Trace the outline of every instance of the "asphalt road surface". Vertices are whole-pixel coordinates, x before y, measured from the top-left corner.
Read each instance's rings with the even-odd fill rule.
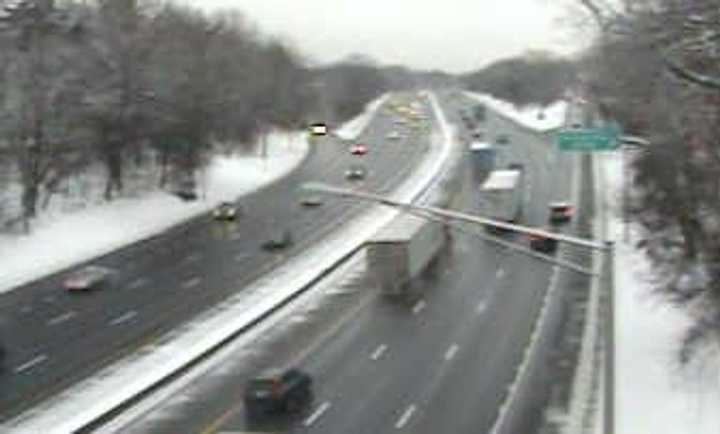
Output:
[[[489,433],[520,363],[554,270],[549,264],[474,237],[475,228],[467,227],[455,233],[449,249],[404,298],[388,299],[369,285],[360,263],[345,276],[331,279],[310,293],[276,320],[284,325],[264,332],[262,337],[226,356],[182,389],[132,420],[121,422],[98,432],[147,433],[275,432],[376,434],[393,432],[432,433]],[[574,156],[557,153],[546,139],[490,112],[484,127],[489,137],[505,132],[511,139],[500,164],[523,162],[529,175],[523,224],[545,226],[548,203],[555,200],[571,200],[571,186],[576,165]],[[315,400],[300,414],[278,417],[248,426],[241,401],[244,382],[262,370],[299,365],[315,378]],[[471,212],[476,211],[476,188],[467,172],[465,184],[453,208]],[[470,99],[441,99],[450,121],[457,121],[456,111],[473,103]]]
[[[367,180],[361,181],[371,189],[386,193],[402,182],[421,159],[429,146],[429,134],[406,134],[401,140],[389,141],[384,139],[390,130],[407,130],[394,125],[391,116],[378,114],[358,139],[371,149],[366,156],[352,156],[347,144],[336,138],[315,138],[312,152],[294,173],[262,190],[240,199],[246,214],[235,222],[217,222],[206,215],[192,220],[156,237],[94,260],[91,264],[109,267],[117,271],[117,280],[111,289],[85,294],[69,294],[60,286],[67,272],[59,273],[0,295],[0,337],[8,351],[5,365],[0,372],[0,419],[5,419],[91,374],[106,364],[151,342],[162,334],[185,322],[233,294],[290,256],[302,253],[303,248],[341,226],[363,209],[364,205],[334,200],[318,207],[306,208],[299,205],[298,187],[309,180],[345,184],[344,172],[352,164],[363,164],[368,170]],[[294,247],[278,254],[262,251],[260,244],[284,229],[291,229],[296,243]],[[425,102],[428,113],[432,114],[430,104]]]

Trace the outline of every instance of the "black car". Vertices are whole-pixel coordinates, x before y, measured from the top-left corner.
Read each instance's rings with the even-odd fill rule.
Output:
[[[273,414],[294,413],[309,405],[313,401],[312,382],[310,375],[298,369],[293,368],[282,372],[271,372],[252,379],[247,382],[244,393],[244,401],[247,417],[252,420]]]
[[[267,240],[261,245],[262,249],[269,251],[280,250],[288,248],[293,245],[294,241],[292,235],[292,233],[288,230],[281,232],[275,233]]]
[[[184,201],[194,201],[198,199],[198,196],[196,191],[195,190],[185,189],[179,189],[181,190],[176,190],[174,193],[177,197]]]
[[[365,179],[366,175],[366,171],[364,167],[360,166],[352,166],[346,170],[345,175],[346,179],[351,180],[360,180]]]
[[[558,240],[537,234],[530,235],[530,239],[529,243],[532,250],[547,254],[552,254],[556,252],[558,247]]]

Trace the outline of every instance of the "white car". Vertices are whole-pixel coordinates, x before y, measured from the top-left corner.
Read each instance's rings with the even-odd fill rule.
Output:
[[[238,210],[235,204],[231,202],[221,202],[218,206],[213,212],[213,217],[217,220],[234,220],[238,215]]]
[[[387,138],[393,140],[397,140],[401,138],[401,134],[397,131],[394,130],[389,133],[388,132]]]

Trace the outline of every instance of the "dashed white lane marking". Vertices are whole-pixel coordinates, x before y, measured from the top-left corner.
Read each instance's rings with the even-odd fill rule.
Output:
[[[139,278],[130,283],[129,288],[130,289],[137,289],[147,284],[149,280],[146,278]]]
[[[114,326],[130,320],[137,316],[137,312],[135,311],[130,311],[110,321],[110,325]]]
[[[505,273],[505,270],[501,268],[496,273],[496,278],[500,279],[504,277]]]
[[[51,319],[46,323],[51,326],[57,325],[64,322],[69,320],[76,316],[78,314],[74,311],[69,311],[65,313],[57,316]]]
[[[16,373],[21,373],[47,360],[48,358],[47,356],[43,354],[38,356],[19,366],[14,369],[15,374]]]
[[[411,417],[412,417],[416,410],[416,406],[414,404],[409,406],[398,420],[395,425],[396,430],[397,429],[402,429],[409,421]]]
[[[198,277],[190,279],[182,284],[183,288],[191,288],[197,286],[201,283],[202,279],[199,277]]]
[[[487,309],[487,305],[486,301],[482,300],[484,301],[480,301],[476,306],[475,310],[476,314],[482,314]]]
[[[380,344],[376,349],[371,355],[370,358],[373,360],[377,360],[384,354],[387,349],[388,348],[386,344]]]
[[[426,302],[423,300],[419,300],[414,306],[412,310],[413,314],[417,315],[418,314],[426,307]]]
[[[308,427],[314,424],[331,406],[330,402],[323,402],[303,423],[304,426]]]
[[[234,260],[237,262],[240,262],[246,259],[251,256],[251,254],[246,252],[242,253],[239,253],[234,256]]]
[[[445,354],[444,357],[446,361],[449,361],[453,359],[459,349],[459,347],[457,344],[453,343],[448,349]]]

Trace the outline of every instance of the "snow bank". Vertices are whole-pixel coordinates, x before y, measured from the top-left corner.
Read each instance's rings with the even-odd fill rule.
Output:
[[[367,104],[364,110],[361,114],[345,123],[335,130],[335,135],[346,140],[351,140],[357,138],[370,122],[379,108],[384,104],[391,94],[388,93],[373,101]]]
[[[136,198],[121,199],[62,214],[52,213],[42,216],[34,224],[32,233],[26,236],[0,235],[0,257],[2,261],[0,272],[0,292],[6,291],[28,282],[149,237],[211,209],[220,201],[233,199],[258,189],[285,175],[297,166],[306,156],[308,149],[305,133],[273,133],[268,138],[268,157],[248,156],[217,157],[211,162],[198,186],[201,196],[197,202],[184,202],[167,192],[157,191],[148,193]]]
[[[490,108],[513,120],[526,127],[540,131],[546,131],[562,127],[565,123],[566,115],[569,105],[566,101],[558,101],[546,107],[534,106],[530,106],[520,109],[511,103],[493,97],[489,95],[470,92],[463,92],[469,97],[487,105]],[[545,115],[539,117],[541,113]]]
[[[679,374],[675,360],[681,336],[689,322],[682,312],[666,304],[651,293],[648,277],[651,272],[648,261],[641,252],[633,248],[632,241],[623,242],[622,225],[617,212],[617,193],[622,185],[620,159],[615,153],[601,156],[610,189],[609,197],[614,214],[609,223],[611,237],[617,240],[615,271],[616,305],[616,434],[720,434],[720,347],[715,354],[715,363],[707,365],[697,371],[697,379]]]

